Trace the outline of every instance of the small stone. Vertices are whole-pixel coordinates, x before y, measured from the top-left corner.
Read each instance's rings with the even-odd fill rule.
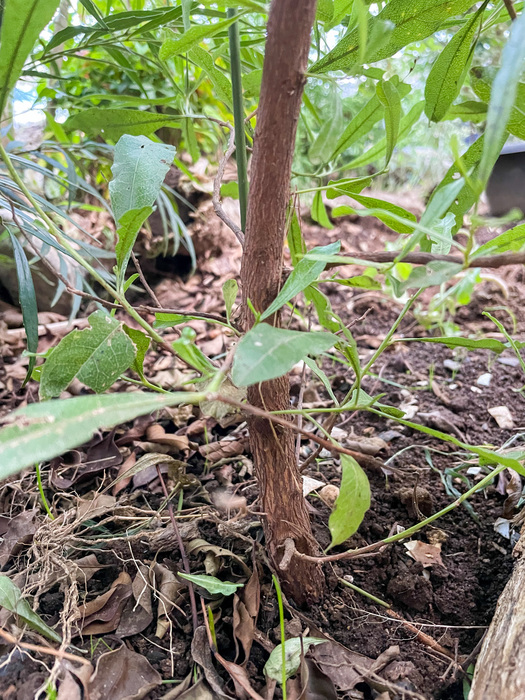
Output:
[[[321,499],[328,507],[333,508],[334,505],[339,495],[340,490],[336,485],[328,484],[319,491],[319,495]]]
[[[443,366],[453,372],[457,372],[461,367],[461,363],[458,362],[448,358],[443,361]]]
[[[491,382],[492,377],[492,373],[485,373],[481,375],[477,379],[476,383],[480,386],[489,387]]]
[[[511,367],[517,367],[521,364],[520,363],[519,359],[516,357],[500,357],[496,359],[500,364]]]
[[[495,419],[499,427],[503,429],[511,429],[514,427],[514,423],[512,415],[508,407],[506,406],[496,406],[488,409],[489,414]]]
[[[470,388],[473,393],[481,394],[482,392],[482,391],[479,387],[473,386],[470,387]]]
[[[319,456],[323,459],[326,459],[331,457],[331,453],[328,449],[324,448],[321,451]]]

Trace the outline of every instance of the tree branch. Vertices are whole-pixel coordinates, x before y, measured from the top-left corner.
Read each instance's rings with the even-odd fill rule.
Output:
[[[440,261],[454,263],[461,265],[466,268],[498,268],[508,265],[521,264],[525,264],[525,252],[509,252],[498,254],[483,256],[469,260],[466,266],[463,257],[456,255],[444,255],[421,252],[414,252],[408,253],[403,257],[399,258],[401,252],[397,251],[380,251],[368,253],[348,253],[346,257],[351,257],[358,261],[362,260],[362,264],[366,264],[367,262],[390,263],[398,261],[419,265],[426,265],[435,261]],[[347,264],[361,264],[358,262],[350,262],[348,263],[328,263],[326,267],[328,269]]]

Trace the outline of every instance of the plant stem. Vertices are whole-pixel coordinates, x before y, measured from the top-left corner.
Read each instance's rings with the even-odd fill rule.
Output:
[[[50,508],[43,490],[42,480],[41,477],[40,464],[36,462],[35,467],[38,487],[42,503],[47,513],[51,520],[54,520],[55,518]]]
[[[287,696],[286,691],[286,644],[285,646],[286,638],[285,630],[284,609],[282,595],[279,581],[275,574],[271,574],[276,591],[279,611],[280,629],[281,640],[282,660],[282,675],[281,680],[283,700],[286,700]]]
[[[351,589],[369,599],[377,604],[387,608],[388,610],[391,606],[389,604],[357,586],[342,578],[338,578],[338,581],[343,585]]]
[[[237,170],[238,176],[239,198],[241,222],[241,229],[245,232],[248,195],[247,160],[246,150],[245,121],[243,98],[239,32],[238,21],[229,26],[229,38],[231,73],[234,121]],[[231,18],[236,16],[236,8],[228,8],[226,17]]]

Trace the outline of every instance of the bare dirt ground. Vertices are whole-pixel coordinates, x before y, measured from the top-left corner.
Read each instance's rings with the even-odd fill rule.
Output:
[[[85,660],[84,667],[67,660],[58,666],[47,652],[0,644],[0,696],[6,700],[30,700],[52,673],[58,676],[58,700],[86,697],[99,698],[180,698],[283,697],[264,676],[263,667],[280,638],[277,602],[266,557],[246,427],[240,414],[209,416],[192,407],[171,409],[95,436],[91,442],[41,466],[43,489],[55,519],[46,516],[33,469],[3,484],[0,493],[0,566],[25,594],[44,621],[69,637],[71,653]],[[307,654],[310,683],[302,698],[463,699],[481,639],[512,568],[512,549],[520,530],[513,522],[522,481],[508,474],[412,538],[410,549],[401,541],[368,557],[325,565],[328,587],[323,602],[302,611],[286,604],[287,633],[328,639]],[[519,390],[525,382],[517,358],[508,351],[497,357],[486,351],[466,353],[431,344],[398,342],[381,357],[363,388],[371,395],[384,394],[381,402],[408,410],[414,420],[474,444],[519,447],[525,433],[525,398]],[[373,456],[366,467],[372,490],[372,505],[349,548],[375,542],[444,508],[485,474],[455,446],[366,412],[342,416],[335,433],[342,444]],[[240,255],[234,238],[218,224],[206,202],[193,225],[199,268],[191,278],[180,279],[188,265],[182,256],[149,267],[148,274],[162,306],[187,312],[224,313],[221,285],[239,271]],[[507,268],[477,287],[470,305],[458,308],[454,320],[464,334],[493,334],[497,329],[481,312],[488,307],[510,329],[514,318],[517,339],[525,339],[524,272]],[[332,305],[348,324],[367,313],[352,329],[363,361],[372,356],[402,307],[382,293],[337,288],[331,296]],[[212,660],[198,602],[199,628],[195,634],[187,585],[177,575],[184,567],[157,471],[158,464],[170,494],[192,574],[205,573],[246,585],[233,596],[214,596],[197,589],[214,612],[218,651],[227,664]],[[37,398],[37,384],[20,389],[25,372],[20,314],[6,303],[1,319],[0,413]],[[309,247],[341,238],[344,251],[380,250],[393,235],[377,222],[346,219],[330,231],[304,223],[304,234]],[[145,365],[147,378],[167,389],[181,387],[186,375],[174,358],[156,350],[148,353]],[[296,405],[300,392],[305,406],[326,406],[329,397],[321,382],[298,371],[292,375],[291,402]],[[338,457],[325,450],[305,470],[304,475],[338,487],[342,473]],[[315,536],[323,548],[329,545],[329,508],[319,496],[320,485],[308,497]],[[224,335],[215,324],[193,322],[201,350],[219,359],[226,350]],[[351,370],[326,359],[324,367],[338,399],[351,385]],[[114,481],[144,455],[162,453],[168,457],[124,480]],[[405,317],[397,337],[423,337],[427,332],[413,315]],[[41,351],[55,343],[64,329],[58,316],[43,334]],[[487,409],[506,406],[513,426],[502,429]],[[19,635],[13,616],[1,609],[0,627]],[[45,647],[45,640],[27,628],[22,641]],[[305,439],[300,446],[301,464],[316,447]],[[238,678],[241,665],[252,689],[249,693]],[[190,690],[196,661],[201,680]],[[378,602],[345,585],[345,581],[377,598]],[[300,697],[292,680],[287,697]],[[120,381],[114,391],[136,389]],[[69,394],[83,393],[83,387],[72,385]]]

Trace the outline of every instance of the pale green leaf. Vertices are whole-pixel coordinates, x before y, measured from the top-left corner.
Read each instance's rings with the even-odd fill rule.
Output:
[[[219,595],[229,596],[234,594],[240,588],[245,584],[239,583],[235,583],[226,581],[222,581],[214,576],[208,575],[189,574],[178,572],[179,577],[205,590],[212,595]]]
[[[348,278],[333,278],[329,280],[325,280],[326,282],[330,282],[338,284],[342,286],[366,289],[381,289],[382,287],[380,282],[366,275],[359,275]]]
[[[238,20],[239,14],[234,17],[214,24],[206,24],[194,25],[182,35],[173,35],[164,40],[159,51],[159,58],[164,61],[176,55],[179,55],[187,52],[203,40],[214,36],[218,33],[225,30],[234,22]]]
[[[96,396],[92,395],[81,396],[66,400],[52,400],[47,402],[30,404],[14,411],[7,418],[8,424],[0,430],[0,479],[4,479],[24,468],[55,457],[88,441],[96,430],[103,428],[111,428],[122,423],[163,408],[180,404],[197,403],[204,398],[204,394],[183,392],[160,395],[140,392]]]
[[[285,673],[287,679],[294,675],[299,669],[301,662],[301,656],[306,653],[310,647],[321,644],[328,640],[311,637],[294,637],[289,639],[285,640]],[[282,649],[282,644],[278,644],[272,651],[264,667],[265,676],[282,684],[283,675],[282,660],[283,662]]]
[[[188,364],[202,374],[207,375],[212,374],[217,370],[208,358],[195,344],[196,333],[191,327],[187,326],[182,329],[180,338],[172,343],[172,346],[178,355]]]
[[[313,332],[301,332],[275,328],[265,323],[260,323],[249,331],[240,341],[235,354],[232,371],[233,382],[238,386],[247,386],[278,377],[285,374],[306,355],[317,355],[329,349],[341,339],[331,333]]]
[[[389,216],[389,212],[408,220],[416,222],[417,218],[414,214],[400,206],[387,201],[355,193],[346,192],[347,196],[363,205],[365,208],[378,210],[377,217],[390,228],[396,232],[405,234],[413,232],[413,227],[403,223],[393,217]],[[354,208],[343,205],[334,209],[332,213],[334,217],[352,214],[356,213]]]
[[[383,118],[384,108],[376,93],[352,119],[337,142],[329,160],[332,160],[346,150],[358,140],[370,132],[372,128],[379,120]]]
[[[478,30],[482,12],[486,5],[486,1],[464,26],[457,32],[437,58],[433,65],[426,82],[425,91],[425,113],[430,120],[438,122],[447,114],[450,106],[459,93],[472,58],[474,49],[473,40]]]
[[[310,148],[308,153],[310,162],[314,164],[319,164],[328,162],[331,158],[333,150],[333,144],[340,134],[343,127],[343,105],[338,93],[335,89],[333,95],[332,106],[330,104],[331,114],[327,115],[322,124],[321,128],[317,137]]]
[[[441,261],[434,261],[424,266],[417,267],[412,270],[407,280],[400,284],[400,289],[403,292],[411,288],[424,289],[433,286],[437,286],[449,280],[462,270],[462,264]]]
[[[101,109],[97,107],[87,109],[68,118],[64,125],[66,131],[80,130],[91,136],[102,135],[106,138],[116,141],[125,134],[135,136],[147,136],[166,126],[180,127],[180,121],[184,117],[175,115],[164,115],[150,112],[128,109],[113,109],[107,108]]]
[[[324,269],[326,264],[322,261],[318,261],[309,259],[308,255],[299,260],[283,286],[279,294],[266,310],[261,315],[260,320],[264,320],[272,315],[284,305],[316,280]],[[341,242],[337,241],[325,246],[318,246],[310,252],[315,255],[329,255],[336,254],[340,251]]]
[[[354,458],[348,455],[341,454],[342,478],[340,491],[329,519],[329,527],[332,539],[330,547],[341,544],[357,531],[370,505],[370,486],[366,474]]]
[[[414,338],[404,338],[401,342],[419,342],[443,344],[452,349],[459,347],[463,347],[471,350],[482,349],[486,349],[499,354],[508,348],[505,344],[498,340],[489,338],[477,339],[450,336],[448,337]]]
[[[144,380],[143,362],[151,341],[149,337],[142,331],[137,329],[132,328],[124,324],[123,327],[124,331],[130,338],[134,344],[136,349],[135,357],[131,365],[131,369],[137,373]]]
[[[442,118],[442,120],[450,120],[458,118],[465,122],[469,122],[478,123],[486,120],[487,112],[487,105],[482,102],[478,102],[473,100],[468,100],[451,106],[447,112]]]
[[[229,107],[232,103],[232,89],[230,81],[224,72],[218,69],[211,54],[207,51],[199,46],[195,46],[189,53],[189,58],[205,71],[214,88],[215,95]]]
[[[507,130],[518,138],[525,139],[525,82],[518,82],[516,89],[516,97],[515,102],[511,110],[507,125]],[[492,86],[497,74],[494,68],[475,67],[471,71],[471,84],[472,88],[478,97],[486,103],[490,102],[492,91]],[[485,113],[484,118],[487,119],[486,106],[485,104]]]
[[[3,115],[8,96],[20,75],[26,59],[35,45],[40,33],[52,18],[61,0],[5,0],[0,4],[3,8],[0,37],[0,115]]]
[[[401,99],[393,81],[382,81],[377,83],[376,90],[377,95],[385,110],[384,117],[386,136],[386,143],[385,166],[389,163],[395,147],[397,140],[402,112],[401,107]]]
[[[478,173],[478,177],[482,185],[486,183],[501,150],[501,142],[506,132],[507,127],[516,99],[518,83],[523,71],[525,56],[525,12],[522,12],[512,24],[509,37],[502,51],[501,66],[494,80],[487,114],[487,118],[482,155]]]
[[[367,63],[372,63],[391,56],[407,45],[428,37],[440,28],[443,22],[468,10],[472,5],[471,0],[390,0],[378,15],[370,17],[368,23],[368,35],[371,36],[377,24],[384,26],[385,21],[393,23],[395,27],[391,34],[387,43],[379,46],[378,50],[366,56]],[[359,58],[359,47],[360,31],[357,27],[347,33],[329,53],[314,64],[308,71],[315,73],[338,70],[350,71],[356,68]]]
[[[33,630],[53,641],[59,643],[62,641],[61,636],[54,630],[44,623],[40,616],[34,612],[26,599],[22,597],[21,591],[11,580],[7,575],[0,574],[0,606],[15,614],[22,622],[26,624]]]
[[[115,248],[118,276],[122,282],[124,277],[132,250],[141,227],[148,217],[152,214],[153,210],[152,206],[145,206],[139,209],[132,209],[124,213],[121,217],[118,223],[117,234],[117,243]]]
[[[525,224],[520,224],[488,241],[477,249],[472,256],[474,259],[482,255],[521,251],[525,246]]]
[[[234,279],[229,279],[223,284],[222,291],[223,296],[225,304],[227,320],[230,322],[231,313],[238,293],[238,282]]]
[[[131,366],[135,358],[135,346],[124,331],[120,322],[99,310],[88,316],[91,327],[83,330],[74,330],[64,337],[53,350],[45,362],[41,373],[40,390],[40,399],[48,399],[57,396],[66,389],[75,377],[96,392],[101,393],[111,386],[120,375]]]
[[[312,203],[311,216],[313,221],[317,223],[321,226],[328,229],[332,229],[333,226],[328,216],[325,205],[322,198],[322,193],[320,190],[315,193],[314,198]]]
[[[112,167],[113,179],[109,185],[112,206],[115,219],[118,223],[126,212],[147,207],[152,207],[157,198],[165,177],[175,157],[175,150],[172,146],[154,142],[144,136],[136,136],[124,135],[119,139],[114,152],[114,162]]]

